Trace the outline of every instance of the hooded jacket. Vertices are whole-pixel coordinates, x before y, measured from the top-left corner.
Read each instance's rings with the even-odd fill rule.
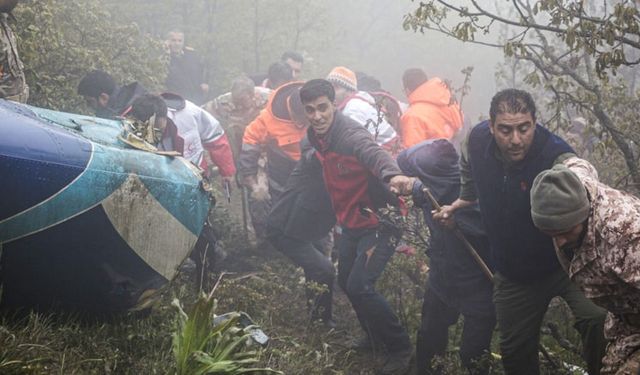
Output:
[[[230,146],[225,133],[217,120],[207,112],[193,103],[184,99],[178,95],[169,93],[161,94],[168,107],[168,117],[172,126],[167,126],[160,147],[161,149],[177,151],[194,164],[206,170],[207,162],[204,155],[206,149],[213,163],[217,165],[221,176],[226,177],[233,176],[236,171]]]
[[[362,91],[358,91],[349,96],[338,107],[344,115],[354,120],[364,127],[374,136],[374,140],[381,146],[386,148],[391,146],[397,135],[394,129],[385,118],[384,113],[377,106],[374,98],[369,93]]]
[[[409,107],[400,119],[401,133],[404,147],[408,148],[425,140],[443,138],[450,140],[463,125],[463,115],[459,106],[455,101],[447,85],[440,78],[432,78],[414,90],[409,96]]]
[[[273,93],[266,106],[254,121],[249,124],[245,130],[242,142],[242,147],[238,161],[238,171],[241,177],[256,175],[258,170],[258,161],[263,150],[267,152],[267,172],[269,176],[270,191],[282,191],[289,175],[295,166],[301,155],[300,143],[306,134],[307,127],[298,93],[304,82],[291,82],[280,87]]]
[[[430,261],[429,286],[442,301],[447,301],[450,306],[457,306],[462,300],[470,302],[458,307],[464,312],[472,312],[483,314],[492,314],[493,308],[491,297],[492,285],[460,239],[451,231],[441,226],[434,221],[431,213],[434,208],[422,189],[427,186],[437,202],[443,205],[451,204],[458,197],[460,186],[460,178],[457,152],[449,141],[441,139],[422,142],[400,153],[397,158],[398,164],[405,175],[420,178],[415,182],[413,192],[414,206],[422,208],[425,220],[430,232],[430,243],[427,251]],[[455,211],[456,224],[486,263],[492,268],[489,243],[484,230],[478,204]]]

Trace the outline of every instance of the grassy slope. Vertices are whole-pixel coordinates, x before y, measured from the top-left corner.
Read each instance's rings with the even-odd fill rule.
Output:
[[[215,294],[219,300],[218,313],[234,310],[246,311],[260,324],[271,339],[268,349],[264,351],[261,364],[291,374],[373,374],[375,366],[381,359],[349,350],[346,344],[361,333],[345,295],[337,291],[335,298],[338,329],[329,331],[308,321],[304,291],[303,274],[271,249],[250,249],[241,235],[224,212],[219,212],[217,226],[225,228],[225,242],[229,257],[218,268],[226,272]],[[186,305],[196,300],[195,275],[181,275],[164,294],[162,299],[148,317],[120,317],[108,322],[90,322],[75,316],[46,315],[33,313],[25,317],[4,316],[0,322],[0,374],[157,374],[171,373],[174,367],[171,349],[171,339],[176,311],[169,303],[176,296]],[[378,283],[413,335],[419,323],[420,305],[424,282],[424,256],[410,257],[398,253]],[[461,336],[461,323],[451,328],[451,355],[446,360],[447,373],[461,373],[455,352]],[[565,311],[561,306],[553,309],[552,318],[560,324],[561,329],[572,340],[576,340]],[[554,352],[572,362],[578,361],[577,356],[553,347]],[[205,283],[211,286],[218,275],[214,275]],[[493,373],[500,373],[497,365]]]

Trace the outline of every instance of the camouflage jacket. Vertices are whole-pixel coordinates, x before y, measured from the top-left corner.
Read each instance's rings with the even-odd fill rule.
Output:
[[[556,249],[560,262],[568,272],[571,279],[581,287],[587,297],[610,312],[605,325],[605,335],[610,342],[603,363],[602,374],[614,373],[636,350],[640,349],[640,199],[599,182],[595,168],[585,160],[574,157],[564,161],[565,165],[578,175],[586,189],[590,198],[590,210],[586,232],[581,245],[574,252],[571,260],[563,251]]]
[[[26,101],[27,89],[24,73],[24,69],[23,64],[19,57],[17,47],[17,43],[15,35],[9,24],[9,15],[5,13],[0,13],[0,98],[5,98],[20,101]]]
[[[223,94],[203,105],[203,108],[213,115],[222,125],[225,129],[236,126],[245,127],[256,118],[260,111],[266,106],[269,97],[272,91],[268,89],[260,87],[255,87],[255,106],[250,109],[241,109],[236,107],[232,100],[231,93]]]
[[[245,109],[236,107],[232,100],[231,93],[227,93],[219,96],[203,105],[204,109],[215,117],[220,123],[229,137],[234,156],[238,156],[240,151],[244,129],[257,117],[259,113],[267,104],[272,91],[268,89],[256,86],[255,91],[254,104],[253,108]]]

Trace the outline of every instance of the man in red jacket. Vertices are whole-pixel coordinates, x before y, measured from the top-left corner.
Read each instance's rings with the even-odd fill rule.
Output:
[[[338,271],[338,283],[348,296],[362,327],[368,333],[371,344],[383,344],[389,356],[380,373],[387,374],[405,373],[408,369],[412,351],[408,335],[384,297],[375,290],[375,283],[395,250],[391,243],[392,232],[380,224],[376,212],[379,207],[398,203],[394,194],[411,194],[414,179],[403,175],[393,158],[374,141],[370,133],[359,124],[335,110],[335,92],[330,82],[320,79],[308,81],[300,90],[300,97],[310,126],[307,135],[321,165],[324,182],[342,232],[338,245],[339,258]]]

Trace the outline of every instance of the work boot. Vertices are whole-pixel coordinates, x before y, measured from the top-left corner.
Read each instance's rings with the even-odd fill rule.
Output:
[[[410,365],[413,350],[410,348],[403,351],[393,353],[389,353],[386,361],[380,372],[381,375],[403,375],[408,373],[411,367],[411,363]]]

